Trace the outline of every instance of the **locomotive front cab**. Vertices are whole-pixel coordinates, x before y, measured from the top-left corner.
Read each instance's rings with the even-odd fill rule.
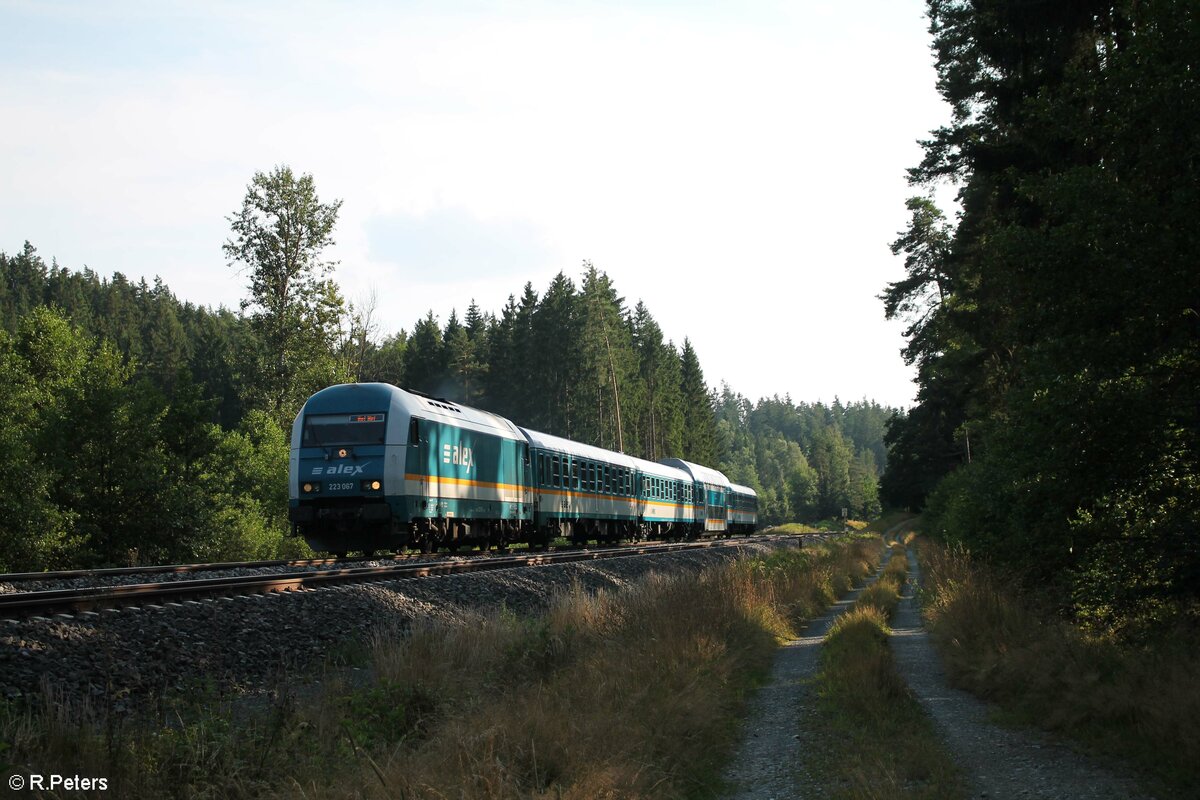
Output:
[[[298,415],[293,430],[289,518],[295,535],[303,536],[314,549],[342,554],[354,550],[366,552],[400,545],[393,532],[394,513],[390,499],[397,479],[388,471],[389,431],[399,421],[388,392],[377,390],[378,384],[333,386],[313,396]]]

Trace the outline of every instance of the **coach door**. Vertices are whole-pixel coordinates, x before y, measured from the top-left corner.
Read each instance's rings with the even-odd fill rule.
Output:
[[[532,517],[533,487],[533,468],[530,450],[528,443],[520,443],[521,460],[520,515],[523,519]]]
[[[440,508],[440,485],[437,479],[439,466],[435,449],[431,440],[431,433],[428,421],[414,416],[410,422],[409,446],[414,455],[412,467],[409,471],[409,479],[417,481],[417,516],[430,517],[438,517]]]

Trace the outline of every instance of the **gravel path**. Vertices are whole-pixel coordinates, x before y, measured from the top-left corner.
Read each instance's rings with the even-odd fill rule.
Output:
[[[780,800],[823,796],[820,785],[813,780],[805,764],[805,755],[816,748],[812,726],[808,721],[815,704],[813,681],[819,670],[821,645],[834,621],[854,603],[861,591],[877,577],[878,572],[860,586],[832,605],[825,615],[811,622],[800,637],[783,645],[774,660],[770,682],[755,693],[745,728],[746,736],[725,775],[727,783],[737,788],[730,796],[734,800]]]
[[[894,621],[891,643],[899,671],[933,720],[970,783],[973,797],[1004,798],[1106,798],[1150,798],[1130,780],[1111,773],[1092,760],[1035,730],[1003,728],[988,720],[988,705],[968,693],[949,687],[942,666],[920,616],[914,590],[920,579],[919,566],[912,550],[908,550],[909,580]]]

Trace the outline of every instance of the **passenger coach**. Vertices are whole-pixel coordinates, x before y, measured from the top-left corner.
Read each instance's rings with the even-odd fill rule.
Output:
[[[529,443],[534,467],[534,503],[539,539],[547,541],[559,536],[581,543],[593,539],[603,542],[639,538],[638,515],[634,459],[621,454],[527,429],[520,429]]]

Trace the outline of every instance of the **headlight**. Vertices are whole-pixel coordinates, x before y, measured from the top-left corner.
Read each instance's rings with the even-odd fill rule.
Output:
[[[379,491],[382,485],[380,480],[363,480],[360,484],[362,491]]]
[[[308,482],[304,482],[301,487],[303,493],[308,494],[320,492],[320,483]]]

